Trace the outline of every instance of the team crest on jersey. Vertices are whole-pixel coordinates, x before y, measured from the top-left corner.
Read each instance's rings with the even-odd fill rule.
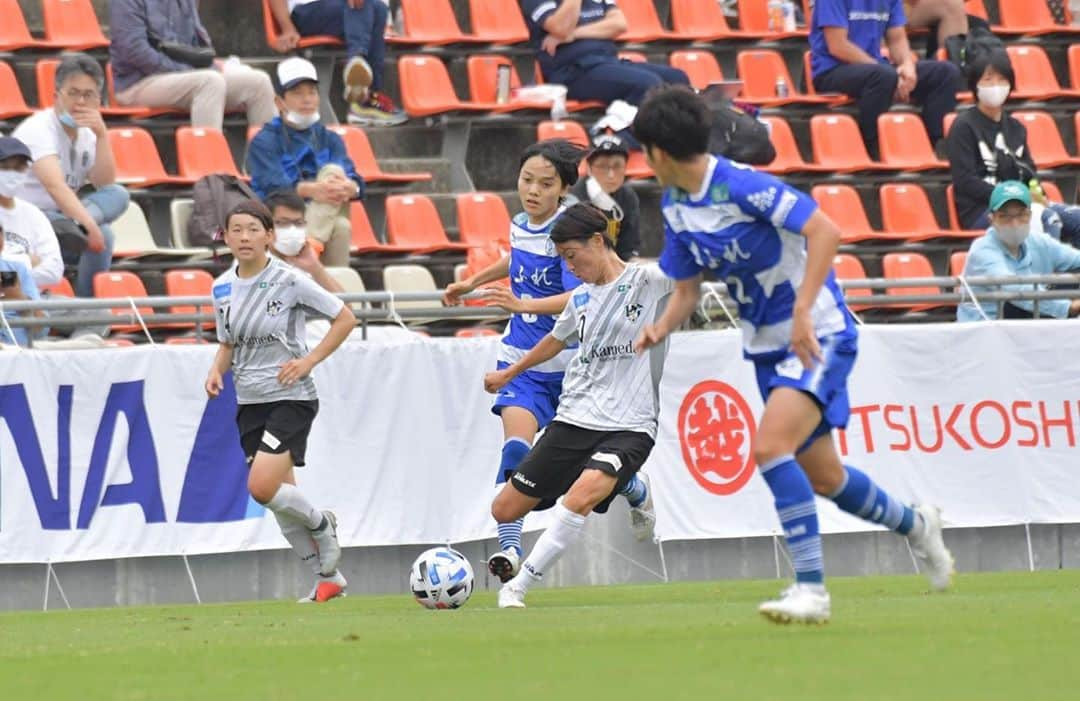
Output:
[[[267,303],[266,311],[269,316],[275,316],[279,314],[284,308],[284,303],[280,300],[272,300]]]
[[[623,310],[628,321],[632,322],[636,322],[644,308],[642,304],[638,303],[631,304],[627,304]]]
[[[710,191],[710,199],[714,202],[723,202],[729,200],[729,187],[727,183],[722,183],[720,184],[713,185]]]
[[[747,197],[748,201],[762,212],[767,212],[773,204],[778,189],[774,186],[765,190],[752,194]]]
[[[632,283],[622,283],[615,289],[619,293],[624,293],[628,291],[633,287]]]

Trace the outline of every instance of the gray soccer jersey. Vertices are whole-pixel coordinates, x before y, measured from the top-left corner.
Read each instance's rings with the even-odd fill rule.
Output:
[[[312,400],[317,398],[314,382],[309,376],[289,386],[279,383],[277,377],[280,367],[289,360],[307,355],[305,323],[308,312],[334,319],[343,307],[343,301],[320,287],[304,273],[272,257],[267,266],[258,274],[250,278],[239,278],[235,265],[215,280],[212,293],[218,341],[234,345],[233,372],[239,405],[288,400]]]
[[[626,430],[644,432],[655,438],[659,405],[659,385],[667,348],[666,341],[643,354],[634,353],[633,343],[646,324],[652,323],[659,317],[675,284],[654,265],[642,266],[631,263],[615,281],[604,285],[583,284],[574,290],[568,303],[551,332],[554,337],[565,343],[579,342],[578,349],[565,374],[556,420],[593,430],[604,431]]]

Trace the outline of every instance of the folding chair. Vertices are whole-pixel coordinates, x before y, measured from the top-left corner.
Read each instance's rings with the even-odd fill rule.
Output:
[[[218,129],[199,127],[178,127],[175,134],[177,153],[177,163],[180,176],[195,180],[207,175],[220,174],[242,177],[236,165],[224,135]]]
[[[110,43],[103,33],[96,14],[90,0],[42,0],[42,9],[45,38],[48,42],[62,46],[67,49],[81,51],[89,49],[108,47]]]
[[[382,170],[375,156],[366,132],[357,126],[347,125],[328,125],[327,128],[340,136],[344,142],[347,154],[352,161],[357,172],[368,182],[412,183],[430,181],[433,177],[431,173],[419,172],[411,172],[389,173]]]
[[[432,200],[424,195],[391,195],[386,200],[387,234],[390,244],[413,247],[419,252],[463,252],[472,248],[467,244],[451,242],[447,237],[444,227]]]
[[[418,55],[404,55],[398,61],[399,81],[403,106],[410,116],[421,117],[459,111],[489,111],[499,106],[493,103],[481,104],[460,100],[455,93],[445,66],[437,57]]]

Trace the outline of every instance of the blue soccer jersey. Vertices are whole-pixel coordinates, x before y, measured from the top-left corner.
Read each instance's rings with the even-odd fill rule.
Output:
[[[764,361],[786,355],[790,341],[794,301],[804,276],[807,256],[803,228],[817,207],[813,199],[772,176],[716,156],[711,157],[701,191],[692,194],[669,187],[661,198],[665,229],[665,244],[659,267],[673,279],[687,279],[709,268],[727,286],[730,296],[738,305],[746,358]],[[811,312],[817,336],[856,335],[854,320],[845,305],[841,291],[831,270]]]

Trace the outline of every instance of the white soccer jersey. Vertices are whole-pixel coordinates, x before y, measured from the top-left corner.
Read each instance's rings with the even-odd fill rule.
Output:
[[[666,341],[643,354],[635,354],[633,345],[641,330],[660,316],[675,283],[654,265],[645,266],[630,264],[616,280],[604,285],[583,284],[574,290],[570,300],[550,333],[564,343],[579,343],[578,349],[565,374],[556,420],[592,430],[605,431],[639,431],[655,438],[659,405],[659,385],[667,349]]]
[[[234,379],[239,405],[288,400],[315,400],[317,396],[314,383],[310,376],[286,387],[276,379],[281,366],[289,360],[305,356],[308,352],[305,329],[306,313],[312,313],[330,318],[336,317],[344,305],[340,299],[321,288],[303,272],[275,258],[271,259],[260,273],[250,278],[239,278],[235,265],[216,279],[212,290],[218,341],[234,345],[233,364]]]

